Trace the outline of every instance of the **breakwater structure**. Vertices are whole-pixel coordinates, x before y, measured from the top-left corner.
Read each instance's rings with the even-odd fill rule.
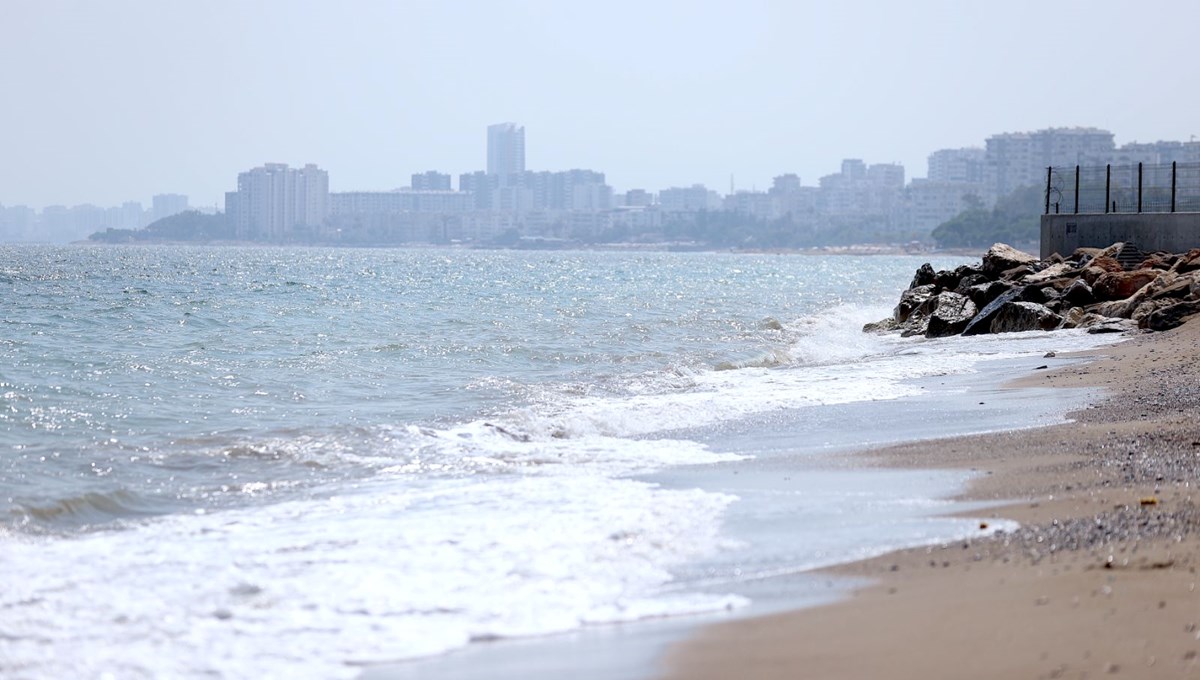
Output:
[[[1119,241],[1145,252],[1184,252],[1200,246],[1200,164],[1174,162],[1169,164],[1138,163],[1134,164],[1093,166],[1051,166],[1046,169],[1045,208],[1040,227],[1040,254],[1043,259],[1057,253],[1065,256],[1081,248],[1102,248]]]

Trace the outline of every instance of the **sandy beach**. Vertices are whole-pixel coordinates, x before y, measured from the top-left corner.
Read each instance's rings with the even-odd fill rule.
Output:
[[[1073,422],[1044,428],[912,443],[856,454],[885,467],[967,468],[980,473],[962,499],[996,504],[977,516],[1013,519],[1023,525],[1015,532],[997,533],[982,520],[978,539],[899,552],[830,570],[839,574],[871,578],[874,584],[833,605],[713,625],[669,649],[665,663],[668,678],[1163,678],[1200,677],[1200,510],[1196,484],[1200,483],[1200,320],[1171,331],[1139,336],[1097,353],[1093,360],[1055,369],[1063,357],[1047,357],[1045,365],[1012,386],[1104,387],[1107,396],[1071,414]]]

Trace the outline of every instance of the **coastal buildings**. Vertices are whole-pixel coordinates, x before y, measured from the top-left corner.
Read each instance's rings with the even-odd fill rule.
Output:
[[[226,217],[233,222],[235,236],[241,240],[277,242],[292,240],[302,236],[311,237],[317,234],[329,214],[329,186],[327,173],[312,163],[298,169],[289,168],[287,164],[269,163],[239,174],[237,181],[238,191],[226,193]]]

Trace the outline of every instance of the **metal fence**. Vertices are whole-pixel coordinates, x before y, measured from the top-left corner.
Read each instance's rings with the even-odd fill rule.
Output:
[[[1089,166],[1052,166],[1047,169],[1045,201],[1046,214],[1069,213],[1149,213],[1200,212],[1200,164],[1174,162],[1169,164],[1154,164],[1144,163],[1121,165]]]

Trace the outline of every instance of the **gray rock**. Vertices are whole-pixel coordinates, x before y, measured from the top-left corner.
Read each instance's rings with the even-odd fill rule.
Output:
[[[936,307],[929,316],[925,336],[930,338],[939,337],[945,337],[961,333],[977,312],[977,307],[968,297],[952,292],[945,291],[936,296]]]
[[[1087,327],[1087,333],[1092,334],[1121,333],[1137,330],[1138,327],[1136,323],[1128,319],[1116,319],[1108,318],[1099,323],[1094,324]]]
[[[1024,287],[1013,287],[1001,294],[986,305],[979,312],[968,324],[961,333],[967,336],[987,333],[991,332],[991,321],[1003,306],[1018,299],[1024,292]]]
[[[1169,330],[1179,326],[1190,316],[1200,313],[1200,301],[1184,301],[1157,310],[1148,315],[1138,324],[1139,328],[1157,331]]]
[[[998,243],[992,246],[983,257],[982,264],[982,272],[993,277],[997,277],[1003,272],[1013,269],[1022,265],[1027,265],[1037,262],[1038,258],[1030,254],[1020,251],[1006,244]]]
[[[1063,292],[1061,298],[1067,302],[1074,306],[1080,307],[1092,304],[1095,300],[1091,287],[1082,279],[1077,279],[1074,283],[1070,284]]]
[[[1044,306],[1036,303],[1028,302],[1008,302],[1001,306],[992,320],[990,327],[992,333],[1020,332],[1036,330],[1048,331],[1058,328],[1062,323],[1062,318]]]
[[[902,324],[908,321],[910,316],[935,295],[935,288],[933,284],[926,284],[905,290],[893,312],[893,317],[897,322]]]
[[[864,333],[873,333],[880,334],[890,332],[899,329],[899,324],[892,316],[879,321],[865,324],[862,329]]]
[[[913,289],[934,283],[935,277],[935,272],[930,263],[923,263],[917,270],[908,289]]]

